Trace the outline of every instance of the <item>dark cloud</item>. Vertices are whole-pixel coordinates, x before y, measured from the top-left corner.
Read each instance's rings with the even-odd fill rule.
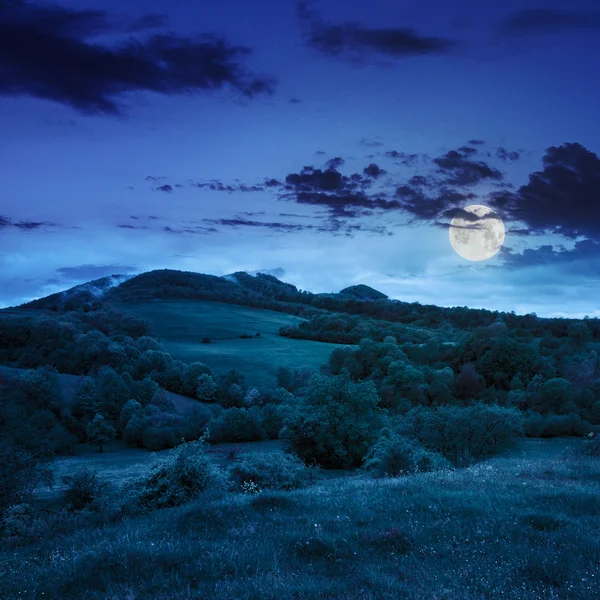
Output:
[[[395,58],[413,56],[446,54],[451,51],[458,45],[456,41],[444,38],[423,36],[411,28],[371,28],[355,23],[332,24],[326,21],[312,8],[312,1],[302,0],[298,2],[298,13],[305,28],[307,44],[323,53],[358,63],[365,62],[373,58]]]
[[[117,226],[118,228],[135,230],[148,229],[148,227],[143,225],[122,224],[118,224]]]
[[[168,184],[164,184],[164,185],[157,187],[156,190],[159,191],[170,193],[173,192],[173,188],[172,186]]]
[[[167,27],[169,23],[169,20],[167,16],[162,14],[147,14],[135,19],[128,27],[128,31],[133,33],[136,32],[145,31],[153,29],[159,29]]]
[[[218,219],[208,219],[203,219],[204,222],[231,228],[247,227],[256,228],[264,228],[274,230],[279,232],[298,231],[313,227],[298,224],[275,222],[263,222],[237,218],[228,219],[224,218]]]
[[[166,34],[156,34],[140,39],[130,37],[115,46],[104,45],[93,38],[100,34],[118,34],[129,27],[104,11],[67,9],[54,5],[40,6],[22,0],[0,1],[0,95],[13,96],[27,95],[69,105],[82,112],[97,114],[121,114],[121,107],[118,101],[123,94],[136,91],[149,91],[170,95],[217,89],[229,85],[248,97],[273,91],[274,81],[267,77],[257,77],[245,69],[240,62],[252,52],[246,47],[232,46],[223,38],[213,35],[205,35],[189,38]],[[137,19],[137,29],[157,26],[160,20],[154,14]]]
[[[387,172],[374,163],[370,163],[367,167],[364,168],[363,173],[369,177],[375,179],[381,176]]]
[[[326,153],[326,152],[321,150],[317,150],[315,153],[315,155],[325,155]]]
[[[401,210],[409,214],[417,221],[432,221],[434,225],[447,226],[441,219],[452,219],[457,209],[477,196],[472,193],[464,193],[448,188],[433,189],[433,193],[426,193],[424,187],[403,184],[397,187],[396,194]]]
[[[474,185],[486,180],[502,181],[503,177],[502,173],[497,169],[482,161],[476,161],[469,158],[472,149],[468,147],[464,147],[458,150],[452,150],[440,157],[433,159],[433,161],[438,167],[438,172],[444,176],[444,183],[449,185],[460,186],[467,186]]]
[[[289,101],[289,103],[294,104],[299,104],[303,101],[297,98],[290,98]]]
[[[213,227],[190,226],[186,227],[179,227],[164,226],[161,230],[168,233],[177,234],[189,234],[200,235],[214,233],[218,233],[217,229]]]
[[[326,162],[326,165],[328,169],[336,169],[341,166],[345,164],[345,160],[343,158],[339,157],[334,157]]]
[[[264,182],[264,186],[267,187],[278,187],[282,185],[281,182],[276,179],[272,178],[266,178]]]
[[[59,224],[47,221],[29,221],[25,220],[19,221],[14,221],[13,219],[0,215],[0,229],[11,228],[18,229],[22,231],[27,231],[38,230],[45,227],[59,227]]]
[[[522,10],[511,14],[502,23],[500,29],[502,33],[510,35],[524,35],[558,33],[576,30],[600,30],[600,12],[579,12],[565,11],[542,8]]]
[[[509,151],[503,147],[499,147],[496,152],[496,157],[506,162],[509,161],[514,161],[518,160],[521,156],[519,152],[515,151]]]
[[[361,138],[358,142],[361,146],[370,147],[380,147],[384,145],[383,142],[373,139]]]
[[[411,154],[394,150],[384,152],[384,156],[394,159],[397,164],[401,164],[405,166],[412,166],[419,161],[421,155],[417,154]]]
[[[506,247],[501,250],[500,256],[506,266],[513,268],[523,268],[543,265],[567,269],[572,273],[596,276],[600,275],[600,242],[588,239],[576,242],[573,248],[569,249],[562,247],[556,250],[550,245],[544,245],[534,249],[528,248],[521,253],[517,253]]]
[[[63,267],[56,270],[61,276],[71,280],[79,280],[83,279],[88,281],[98,279],[112,275],[134,273],[138,271],[137,267],[132,266],[114,265],[96,265],[87,264],[71,267]]]
[[[472,139],[468,141],[469,146],[470,145],[484,145],[486,142],[484,140],[478,139]]]
[[[224,183],[217,180],[213,180],[205,183],[193,183],[192,186],[201,189],[208,189],[212,191],[233,192],[257,192],[264,191],[264,187],[260,185],[250,185],[242,183],[234,185]],[[264,184],[268,187],[273,187],[281,184],[275,180],[266,180]]]
[[[501,207],[511,219],[525,223],[532,232],[540,233],[546,231],[550,231],[574,238],[580,236],[600,238],[600,158],[594,153],[577,143],[567,143],[557,147],[553,146],[548,149],[543,159],[543,169],[529,175],[529,182],[514,192],[499,193],[493,196],[495,205]]]

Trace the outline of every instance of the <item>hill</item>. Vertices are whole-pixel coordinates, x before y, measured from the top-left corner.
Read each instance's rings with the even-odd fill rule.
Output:
[[[152,332],[163,344],[168,352],[175,358],[187,363],[199,361],[208,365],[214,373],[221,374],[231,369],[236,369],[243,373],[249,386],[276,388],[276,374],[279,367],[294,368],[302,366],[318,371],[338,344],[280,336],[280,329],[295,326],[304,322],[301,318],[275,311],[231,304],[201,300],[154,299],[142,301],[131,301],[117,305],[122,310],[142,318],[151,324]]]
[[[361,285],[356,285],[345,288],[339,292],[339,296],[346,296],[355,298],[361,300],[371,300],[388,299],[388,296],[366,285],[360,284]]]

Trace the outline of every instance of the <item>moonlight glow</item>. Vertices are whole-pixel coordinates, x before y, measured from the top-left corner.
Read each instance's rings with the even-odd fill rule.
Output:
[[[463,209],[452,219],[449,230],[450,243],[456,252],[465,259],[473,261],[481,261],[486,260],[496,255],[504,243],[505,235],[505,228],[502,220],[491,208],[481,205],[470,205]]]

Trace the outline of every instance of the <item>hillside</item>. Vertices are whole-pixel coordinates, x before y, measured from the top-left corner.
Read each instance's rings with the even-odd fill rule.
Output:
[[[299,290],[293,285],[282,282],[272,275],[259,273],[255,276],[240,271],[223,277],[190,272],[164,269],[148,272],[128,278],[112,288],[115,278],[106,278],[25,304],[23,308],[42,308],[60,312],[87,305],[92,306],[114,302],[124,303],[155,299],[173,299],[206,300],[265,309],[311,318],[330,313],[341,313],[436,330],[448,331],[453,329],[471,331],[475,328],[500,323],[512,330],[522,329],[535,337],[552,336],[565,337],[571,324],[583,322],[578,319],[554,318],[539,318],[534,314],[518,315],[511,313],[464,307],[444,307],[394,300],[366,285],[351,286],[338,293],[313,293]],[[584,321],[594,340],[600,341],[600,320],[593,318]]]
[[[353,297],[360,300],[371,300],[388,299],[388,296],[366,285],[360,284],[361,285],[356,285],[345,288],[339,292],[339,296],[346,296]]]
[[[276,372],[281,367],[295,368],[301,365],[318,371],[321,365],[326,364],[330,354],[339,344],[284,337],[279,332],[281,328],[293,327],[304,322],[301,318],[275,311],[218,302],[199,300],[155,299],[143,301],[131,301],[117,305],[121,309],[142,318],[151,324],[152,332],[162,343],[173,357],[187,363],[198,361],[205,363],[218,375],[232,369],[242,372],[250,386],[276,388]]]

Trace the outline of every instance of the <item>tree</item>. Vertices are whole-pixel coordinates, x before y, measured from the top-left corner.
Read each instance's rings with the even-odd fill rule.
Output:
[[[591,341],[592,337],[591,333],[587,325],[582,321],[575,321],[570,324],[567,329],[567,334],[568,336],[576,347],[583,347],[587,342]]]
[[[86,428],[87,440],[90,445],[99,447],[99,452],[103,452],[103,447],[106,443],[115,438],[116,434],[115,430],[112,426],[105,422],[104,418],[101,414],[96,414],[93,420],[88,425]]]
[[[317,463],[326,468],[348,468],[360,466],[369,448],[377,438],[382,422],[382,415],[378,406],[379,400],[374,383],[370,381],[354,383],[346,371],[339,376],[331,377],[317,374],[310,379],[305,395],[294,410],[285,418],[284,427],[280,435],[287,447],[306,463]]]
[[[131,399],[124,405],[120,413],[119,418],[119,424],[121,431],[125,431],[124,430],[131,419],[135,414],[140,414],[143,412],[143,408],[141,404],[135,400]]]
[[[217,386],[212,376],[205,373],[198,376],[197,381],[197,386],[194,394],[197,399],[203,402],[216,402]]]
[[[183,394],[191,397],[195,397],[200,382],[200,378],[208,376],[211,376],[211,370],[206,364],[199,362],[195,362],[188,365],[185,369],[183,380],[183,387],[182,392]]]
[[[574,402],[574,394],[572,385],[568,380],[561,378],[552,378],[542,384],[540,390],[540,402],[539,406],[535,407],[538,411],[544,413],[553,412],[559,414],[565,414],[576,409]]]

